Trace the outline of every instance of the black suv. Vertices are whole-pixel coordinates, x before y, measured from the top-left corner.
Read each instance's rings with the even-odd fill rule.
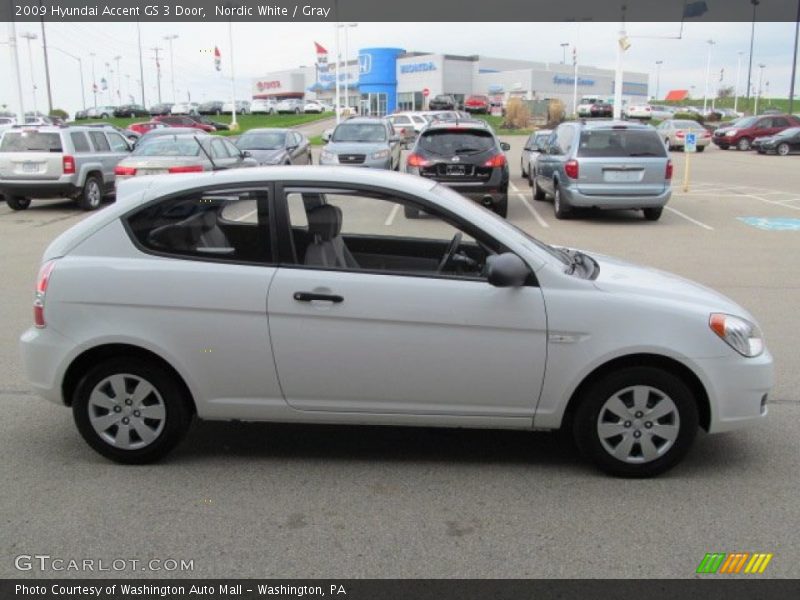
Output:
[[[199,115],[220,115],[224,112],[223,107],[224,103],[221,101],[209,101],[203,103],[199,105],[198,109]]]
[[[446,95],[436,95],[429,101],[428,108],[430,110],[459,110],[459,105],[454,96],[445,94]]]
[[[481,120],[457,120],[440,122],[434,121],[421,131],[406,161],[406,172],[434,180],[446,185],[465,196],[481,203],[503,217],[507,215],[509,175],[508,163],[504,151],[511,149],[508,144],[499,142],[489,125]],[[414,208],[406,207],[406,218],[415,218],[420,215]]]
[[[113,112],[114,117],[122,118],[150,117],[150,112],[145,107],[135,104],[127,104],[115,108]]]

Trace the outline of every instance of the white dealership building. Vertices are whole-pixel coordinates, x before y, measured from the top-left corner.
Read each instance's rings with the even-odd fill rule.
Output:
[[[529,100],[561,99],[569,110],[573,109],[574,69],[573,64],[551,63],[471,55],[467,56],[409,51],[399,48],[361,48],[356,59],[341,63],[339,71],[341,103],[345,105],[344,94],[348,94],[347,105],[358,107],[363,114],[383,115],[402,110],[424,110],[427,106],[427,100],[438,94],[453,94],[459,102],[471,94],[487,95],[504,100],[514,96]],[[269,73],[253,81],[252,98],[315,98],[333,104],[335,96],[335,68],[331,63],[325,71],[313,65]],[[614,96],[614,70],[579,64],[577,96],[610,98]],[[624,72],[623,99],[628,102],[646,102],[649,97],[647,73]]]

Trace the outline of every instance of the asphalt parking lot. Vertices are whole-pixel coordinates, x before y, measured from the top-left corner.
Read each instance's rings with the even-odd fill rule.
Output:
[[[800,287],[800,157],[777,157],[712,149],[692,157],[692,180],[688,194],[680,188],[685,155],[675,152],[675,194],[659,222],[648,222],[635,212],[586,213],[566,222],[554,219],[551,202],[534,202],[526,181],[519,177],[519,155],[524,138],[508,138],[513,179],[508,218],[544,241],[612,255],[676,273],[715,288],[748,308],[759,320],[776,361],[777,379],[767,422],[753,429],[714,436],[700,435],[688,458],[671,472],[654,480],[632,481],[609,478],[590,468],[555,434],[219,423],[197,423],[182,446],[163,463],[140,468],[111,464],[90,450],[76,433],[69,411],[37,399],[28,390],[17,357],[17,338],[31,321],[32,288],[41,252],[54,237],[86,216],[65,202],[36,202],[24,213],[0,206],[0,308],[0,399],[4,416],[0,423],[0,523],[0,577],[43,575],[14,569],[15,555],[42,554],[69,559],[194,559],[194,571],[185,573],[120,572],[119,576],[282,577],[691,577],[706,552],[771,552],[775,555],[764,576],[797,577],[800,562],[798,441],[800,432],[800,357],[796,349]],[[93,576],[89,573],[47,573],[51,576]]]

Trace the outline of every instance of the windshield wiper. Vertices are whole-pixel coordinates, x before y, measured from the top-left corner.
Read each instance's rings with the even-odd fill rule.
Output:
[[[475,148],[459,148],[455,150],[455,154],[468,153],[481,152],[481,149]]]

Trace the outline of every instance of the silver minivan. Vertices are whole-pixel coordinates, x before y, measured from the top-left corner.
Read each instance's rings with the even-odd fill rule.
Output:
[[[94,210],[99,207],[104,196],[114,190],[115,175],[114,170],[118,163],[130,154],[131,146],[124,136],[113,129],[82,126],[17,126],[5,131],[0,142],[0,194],[4,195],[7,205],[14,210],[23,210],[29,208],[32,198],[42,199],[63,197],[75,199],[83,210]]]
[[[623,209],[642,209],[647,220],[658,220],[671,195],[672,163],[663,142],[654,128],[649,125],[619,121],[596,121],[592,122],[570,122],[561,124],[553,133],[531,167],[534,171],[533,182],[533,196],[535,200],[544,200],[548,195],[553,198],[555,214],[558,219],[568,218],[576,208]]]

